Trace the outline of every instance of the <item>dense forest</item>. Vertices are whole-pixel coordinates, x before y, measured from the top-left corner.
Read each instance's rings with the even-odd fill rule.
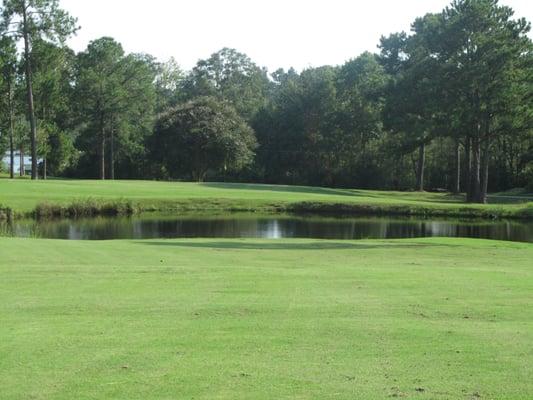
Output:
[[[57,0],[3,0],[0,25],[0,154],[16,152],[33,156],[32,178],[60,177],[114,179],[148,179],[219,180],[384,189],[447,190],[466,193],[470,202],[486,202],[486,192],[533,185],[533,45],[528,35],[530,22],[515,18],[512,10],[494,0],[456,0],[440,13],[428,14],[413,21],[410,33],[400,32],[382,38],[375,53],[364,53],[339,66],[268,71],[237,50],[225,48],[198,62],[191,71],[183,71],[174,59],[162,62],[147,54],[127,54],[119,43],[109,36],[96,39],[77,55],[64,42],[78,30],[76,19],[62,10]]]

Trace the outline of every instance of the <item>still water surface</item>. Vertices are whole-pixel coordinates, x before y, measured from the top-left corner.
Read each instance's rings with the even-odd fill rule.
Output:
[[[98,218],[74,220],[37,221],[29,220],[17,221],[11,224],[0,223],[0,233],[11,236],[82,240],[139,239],[162,238],[297,238],[348,239],[410,238],[439,236],[454,237],[467,237],[528,242],[533,242],[533,222],[503,221],[480,221],[434,220],[391,218],[331,218],[311,216],[247,215],[231,214],[220,216],[147,216],[128,218]]]

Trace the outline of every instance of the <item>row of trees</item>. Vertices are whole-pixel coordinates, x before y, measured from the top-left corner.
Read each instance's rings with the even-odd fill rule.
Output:
[[[106,36],[91,42],[86,50],[76,55],[63,41],[77,30],[76,21],[59,8],[56,0],[3,0],[0,49],[0,145],[23,154],[29,149],[35,164],[41,158],[40,175],[119,178],[244,180],[260,182],[370,188],[414,189],[440,188],[467,193],[468,201],[485,202],[487,191],[522,186],[533,181],[533,49],[527,20],[513,18],[512,9],[499,5],[497,0],[456,0],[442,12],[416,19],[409,34],[402,32],[381,38],[379,54],[366,53],[341,65],[270,73],[234,49],[223,49],[184,73],[173,59],[163,64],[147,54],[126,54],[120,44]],[[34,165],[31,172],[36,179],[39,168]]]
[[[381,59],[386,71],[392,77],[385,110],[385,119],[391,132],[407,136],[419,149],[417,172],[417,189],[423,189],[425,147],[437,137],[449,137],[453,142],[454,165],[453,190],[459,193],[461,185],[461,151],[465,154],[465,188],[469,201],[485,202],[489,179],[489,166],[499,146],[508,147],[515,143],[524,143],[530,147],[518,151],[531,151],[531,132],[533,125],[532,83],[533,59],[531,41],[527,36],[531,25],[524,19],[512,20],[513,12],[510,8],[499,6],[497,0],[456,0],[440,14],[429,14],[414,21],[412,35],[396,34],[381,40]],[[508,157],[524,156],[510,149]],[[525,154],[523,161],[531,161],[531,154]]]

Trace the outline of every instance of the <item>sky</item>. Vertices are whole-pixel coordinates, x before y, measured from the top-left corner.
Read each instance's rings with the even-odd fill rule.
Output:
[[[380,36],[404,30],[409,31],[412,20],[429,12],[438,12],[448,5],[451,0],[190,0],[60,0],[61,6],[77,18],[81,29],[68,43],[76,51],[84,51],[89,41],[104,36],[110,36],[119,41],[127,52],[146,52],[163,61],[173,56],[183,69],[190,70],[199,59],[204,59],[223,47],[231,47],[245,53],[259,65],[273,71],[279,68],[295,67],[298,71],[308,67],[341,64],[365,51],[376,52]],[[501,4],[510,6],[516,11],[515,15],[533,21],[533,0],[500,0]]]

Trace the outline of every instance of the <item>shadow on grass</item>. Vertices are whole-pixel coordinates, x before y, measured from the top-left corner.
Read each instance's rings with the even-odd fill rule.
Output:
[[[244,190],[267,191],[275,192],[296,193],[303,193],[321,195],[338,195],[352,197],[361,195],[360,194],[352,192],[348,189],[335,189],[319,187],[291,186],[285,186],[262,184],[251,184],[225,183],[207,182],[200,184],[203,186],[220,189],[237,189]]]
[[[135,243],[139,244],[153,246],[184,248],[228,249],[247,250],[314,250],[318,251],[327,250],[339,250],[343,249],[352,250],[356,250],[387,249],[392,250],[397,249],[443,247],[460,247],[459,245],[439,243],[378,243],[374,244],[347,242],[345,243],[324,241],[316,242],[295,242],[287,241],[279,242],[274,240],[269,242],[233,241],[210,241],[206,242],[186,241],[139,241]]]
[[[425,192],[426,193],[390,191],[392,192],[376,193],[370,191],[355,189],[338,189],[322,187],[314,187],[281,185],[257,184],[226,183],[209,182],[205,182],[200,185],[212,188],[263,191],[290,193],[297,193],[321,195],[332,195],[336,196],[373,198],[381,200],[402,201],[441,203],[445,204],[454,203],[464,203],[464,195],[457,195],[450,193],[441,194]]]
[[[496,195],[489,195],[488,200],[489,204],[502,204],[525,205],[526,203],[533,202],[533,196],[528,195],[528,196],[518,196]]]

